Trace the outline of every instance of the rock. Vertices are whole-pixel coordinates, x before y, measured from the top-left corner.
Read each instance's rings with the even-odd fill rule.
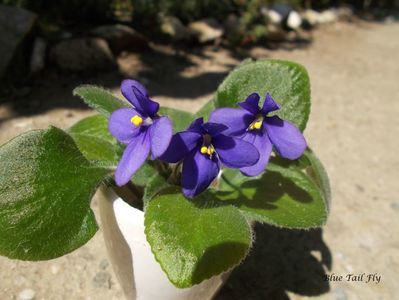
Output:
[[[338,18],[337,11],[333,9],[329,9],[320,13],[320,15],[318,21],[319,24],[324,24],[334,22],[338,20]]]
[[[334,9],[329,9],[319,13],[319,12],[309,9],[302,13],[302,15],[303,19],[307,22],[306,23],[312,26],[316,26],[320,24],[324,24],[334,22],[338,20],[338,10]],[[344,14],[347,13],[346,11]]]
[[[30,48],[24,44],[28,41],[36,22],[37,16],[33,13],[26,10],[14,7],[2,5],[0,3],[0,78],[2,78],[6,71],[11,61],[19,50],[20,49],[25,50]],[[28,55],[29,58],[30,53]]]
[[[31,73],[37,73],[44,69],[45,64],[46,52],[47,45],[45,41],[45,40],[39,37],[40,38],[36,38],[34,44],[30,63],[30,67]]]
[[[189,36],[188,30],[178,18],[171,16],[166,16],[161,19],[161,24],[160,29],[162,33],[170,38],[174,41],[179,41],[187,39]]]
[[[106,25],[98,27],[92,30],[91,33],[95,36],[105,39],[108,43],[110,47],[114,52],[119,53],[124,50],[137,49],[145,49],[149,47],[148,44],[149,42],[144,36],[137,32],[132,28],[128,26],[120,24],[116,24],[112,25]]]
[[[319,23],[320,13],[316,11],[311,9],[307,9],[302,13],[302,17],[304,20],[306,22],[311,26],[313,27],[318,25]]]
[[[200,43],[205,43],[214,41],[222,37],[224,33],[223,27],[219,24],[217,20],[210,18],[209,19],[205,19],[198,21],[193,22],[188,25],[188,27],[191,32],[196,38]]]
[[[31,289],[25,289],[21,291],[18,295],[18,299],[21,300],[33,300],[35,296],[35,291]]]
[[[69,71],[79,71],[106,70],[114,68],[116,65],[114,57],[106,41],[100,38],[78,38],[67,40],[61,42],[51,49],[51,58],[61,69]]]
[[[263,13],[267,18],[269,22],[269,23],[273,24],[277,24],[278,25],[282,23],[283,17],[283,16],[274,10],[269,10],[265,9],[263,12]]]
[[[294,29],[294,30],[299,28],[300,27],[302,23],[302,19],[299,13],[295,11],[291,11],[288,16],[286,23],[286,26],[290,29]]]

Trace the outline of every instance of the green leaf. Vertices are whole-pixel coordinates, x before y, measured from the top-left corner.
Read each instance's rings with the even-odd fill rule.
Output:
[[[214,99],[209,100],[206,104],[201,107],[199,111],[195,114],[195,118],[203,117],[205,122],[206,121],[207,121],[211,112],[215,109],[215,103]]]
[[[299,162],[305,170],[309,176],[319,188],[322,191],[327,208],[329,210],[331,203],[331,189],[327,173],[321,162],[312,150],[308,148],[300,159]]]
[[[178,132],[183,131],[189,126],[194,119],[194,115],[188,112],[183,111],[176,109],[169,108],[165,107],[161,107],[159,110],[159,114],[161,115],[165,115],[169,116],[172,121],[174,130],[174,132]]]
[[[310,111],[310,87],[309,78],[306,69],[302,66],[293,62],[278,60],[260,60],[258,61],[246,62],[232,71],[219,87],[216,94],[215,103],[216,107],[236,107],[239,102],[245,100],[251,93],[256,92],[263,98],[268,91],[272,96],[282,107],[277,113],[281,118],[291,121],[296,124],[302,131],[305,129]],[[262,98],[261,104],[264,102]]]
[[[324,225],[326,221],[328,213],[328,205],[323,191],[305,171],[303,167],[303,163],[296,161],[292,162],[278,158],[273,158],[269,163],[266,172],[256,178],[250,178],[242,176],[237,170],[232,170],[224,171],[218,192],[213,193],[219,199],[236,206],[245,215],[251,219],[281,227],[296,228],[307,228],[318,227]]]
[[[72,126],[68,131],[74,140],[82,154],[89,160],[103,166],[107,166],[113,168],[118,164],[122,151],[121,147],[111,135],[108,131],[108,120],[103,116],[99,115],[95,115],[83,119]]]
[[[171,186],[164,177],[163,177],[157,173],[156,174],[152,174],[154,175],[148,179],[147,177],[147,181],[145,186],[144,197],[143,195],[144,210],[149,202],[149,201],[153,199],[159,192],[166,188]]]
[[[107,117],[114,111],[120,108],[126,107],[130,107],[128,103],[116,97],[110,92],[100,87],[89,85],[83,85],[74,89],[73,94],[78,96],[82,98],[85,103],[96,110],[101,114]]]
[[[146,186],[148,182],[149,178],[150,178],[156,174],[157,174],[157,171],[154,165],[154,161],[147,160],[142,166],[134,175],[132,179],[132,181],[135,185],[142,186]]]
[[[228,270],[242,261],[248,252],[252,241],[251,229],[246,220],[234,206],[219,206],[204,196],[200,196],[193,200],[188,200],[175,188],[171,188],[157,196],[149,203],[145,212],[145,232],[153,253],[170,280],[174,285],[180,288],[189,287],[213,276]]]
[[[91,165],[79,151],[71,137],[60,129],[52,127],[46,130],[37,130],[26,133],[17,137],[0,147],[0,254],[12,258],[27,260],[46,260],[61,256],[72,251],[86,243],[97,231],[97,227],[94,215],[90,207],[90,200],[100,182],[108,175],[110,171]]]
[[[101,115],[94,115],[85,118],[79,121],[67,130],[70,134],[74,134],[87,135],[99,138],[107,141],[112,144],[116,144],[116,139],[109,133],[108,128],[108,122],[107,118]]]
[[[90,161],[102,166],[107,166],[110,168],[114,168],[118,163],[118,157],[116,149],[116,146],[102,139],[92,136],[77,134],[71,134],[71,136],[77,145],[82,154]]]

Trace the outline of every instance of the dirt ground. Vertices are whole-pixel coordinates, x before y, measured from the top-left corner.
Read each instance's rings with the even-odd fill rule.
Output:
[[[158,47],[154,53],[140,54],[126,53],[119,58],[120,70],[95,76],[83,76],[62,75],[50,70],[34,81],[34,85],[17,91],[18,95],[0,101],[0,145],[19,133],[35,128],[43,128],[51,124],[65,129],[82,117],[93,113],[71,95],[72,88],[79,83],[94,83],[105,86],[118,93],[118,85],[122,77],[135,77],[145,82],[155,98],[163,105],[194,111],[207,101],[223,78],[241,59],[248,56],[287,59],[296,61],[306,66],[310,75],[312,87],[312,112],[305,134],[309,143],[325,165],[330,177],[333,194],[332,213],[325,228],[306,232],[280,230],[267,226],[257,226],[257,241],[259,246],[254,248],[250,256],[231,277],[216,299],[307,299],[310,295],[318,299],[399,299],[397,295],[399,264],[399,198],[398,194],[399,160],[397,153],[399,146],[399,23],[386,24],[368,23],[351,24],[337,23],[314,32],[314,43],[299,48],[291,47],[275,50],[257,47],[237,55],[228,50],[208,48],[187,53],[174,53],[169,48]],[[19,299],[23,290],[30,289],[35,292],[35,299],[124,299],[108,261],[100,230],[93,239],[80,249],[59,259],[36,263],[16,261],[0,257],[0,300]],[[333,273],[337,275],[358,274],[366,273],[361,281],[326,282],[323,275]],[[380,282],[365,282],[368,274],[381,276]],[[93,206],[97,210],[95,200]]]

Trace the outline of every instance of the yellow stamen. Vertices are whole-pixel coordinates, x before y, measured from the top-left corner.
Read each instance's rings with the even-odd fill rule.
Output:
[[[140,116],[136,115],[132,117],[130,121],[136,126],[140,126],[142,124],[143,120]]]
[[[260,129],[262,126],[263,119],[259,119],[255,121],[249,125],[249,130]]]
[[[255,129],[260,129],[262,126],[262,121],[259,121],[255,122],[253,126],[254,126]]]
[[[200,150],[201,153],[203,154],[207,154],[208,152],[208,147],[204,146],[202,146]]]
[[[213,147],[209,146],[207,150],[207,154],[210,156],[212,156],[212,154],[213,154],[215,150],[214,151]]]

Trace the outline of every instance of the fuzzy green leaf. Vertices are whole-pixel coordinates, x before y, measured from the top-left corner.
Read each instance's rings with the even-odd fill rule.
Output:
[[[225,107],[237,107],[238,102],[245,100],[251,93],[256,92],[262,97],[261,106],[268,91],[272,96],[282,107],[277,113],[281,118],[291,121],[296,124],[302,131],[305,129],[310,111],[310,88],[309,77],[306,70],[303,66],[292,62],[279,60],[260,60],[258,61],[248,61],[242,64],[232,71],[219,87],[216,94],[215,102],[216,108]]]
[[[181,193],[179,189],[171,188],[157,196],[148,204],[145,213],[145,232],[149,243],[156,258],[172,283],[179,288],[189,287],[213,276],[228,270],[239,263],[247,255],[252,240],[251,229],[246,220],[234,206],[220,206],[205,197],[198,197],[194,200],[188,200]]]
[[[188,112],[183,111],[176,109],[169,108],[165,107],[161,107],[159,110],[159,114],[161,115],[165,115],[169,116],[173,124],[173,126],[174,132],[178,132],[183,131],[189,126],[194,119],[194,115]]]
[[[307,172],[312,172],[317,178],[320,174],[321,164],[316,168],[311,165],[305,155],[301,160],[292,162],[278,158],[271,159],[265,173],[256,178],[250,178],[242,176],[237,170],[226,170],[223,175],[218,192],[214,193],[217,198],[238,207],[241,212],[251,219],[281,227],[294,228],[307,228],[318,227],[324,225],[326,221],[328,213],[328,199],[326,199],[324,187],[317,185],[315,181]]]
[[[116,144],[116,139],[109,133],[108,128],[108,121],[106,117],[97,114],[97,115],[90,116],[80,120],[67,130],[71,134],[77,134],[93,136],[107,141],[112,144]]]
[[[68,131],[74,140],[82,154],[89,160],[103,166],[107,166],[113,168],[117,165],[122,153],[122,146],[118,144],[108,131],[108,121],[104,116],[98,115],[94,115],[81,120],[72,126]]]
[[[90,200],[100,182],[109,174],[108,170],[94,166],[81,154],[70,136],[58,128],[52,127],[46,130],[35,130],[21,135],[0,147],[0,254],[12,258],[27,260],[46,260],[61,256],[72,251],[86,243],[97,231],[97,226],[94,215],[90,207]]]
[[[149,201],[153,199],[159,192],[166,188],[171,186],[164,177],[163,177],[157,173],[152,175],[152,177],[148,178],[147,177],[143,198],[144,208],[146,208]]]
[[[128,103],[116,97],[110,92],[100,87],[89,85],[83,85],[74,89],[73,94],[78,96],[82,98],[85,103],[96,110],[101,114],[107,117],[114,111],[120,108],[129,107]]]

